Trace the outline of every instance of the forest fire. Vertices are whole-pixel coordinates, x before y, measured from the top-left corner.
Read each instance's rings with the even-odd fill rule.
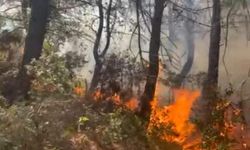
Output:
[[[149,134],[154,134],[154,130],[157,130],[157,135],[155,135],[159,137],[163,140],[169,142],[177,143],[183,146],[184,149],[189,149],[184,147],[188,147],[190,146],[185,146],[185,142],[187,142],[196,130],[195,125],[190,122],[189,119],[190,116],[193,103],[195,102],[200,95],[200,91],[192,91],[181,89],[179,90],[174,90],[174,96],[175,100],[173,104],[168,106],[160,107],[158,104],[158,99],[156,98],[153,100],[152,105],[152,111],[149,124],[148,129]],[[198,140],[196,139],[191,139],[196,141]],[[194,141],[191,142],[194,143]],[[160,130],[161,132],[158,131]]]
[[[177,144],[181,146],[183,150],[201,150],[202,136],[199,129],[197,128],[195,124],[190,121],[190,116],[193,114],[192,109],[194,104],[200,95],[200,91],[196,90],[178,89],[173,89],[174,98],[174,102],[167,106],[160,106],[158,96],[158,92],[160,91],[159,86],[157,86],[156,95],[154,99],[151,104],[152,111],[149,119],[149,123],[147,127],[147,131],[148,135],[159,139],[165,143],[172,143]],[[139,104],[138,98],[134,97],[124,100],[119,94],[115,93],[110,96],[109,93],[103,93],[98,89],[93,96],[94,101],[99,102],[112,102],[113,105],[124,108],[131,111],[137,111]],[[232,115],[228,114],[234,112],[229,109],[228,108],[224,115],[228,118],[225,121],[225,133],[221,131],[222,136],[227,134],[238,142],[244,144],[236,144],[235,147],[241,147],[241,149],[246,149],[248,142],[246,142],[248,138],[246,131],[239,128],[241,124],[231,125],[233,126],[226,126],[232,121]],[[239,115],[238,109],[237,114]]]
[[[250,150],[250,68],[249,46],[250,36],[250,0],[97,0],[54,0],[0,0],[0,150],[23,149],[60,149],[65,150],[76,149],[121,150],[119,149],[168,150]]]

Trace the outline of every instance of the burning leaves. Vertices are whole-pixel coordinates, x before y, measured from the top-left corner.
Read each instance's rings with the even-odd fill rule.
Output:
[[[147,129],[147,132],[149,135],[156,134],[157,137],[164,141],[169,142],[177,143],[185,147],[185,143],[189,143],[188,148],[191,144],[192,147],[194,142],[195,144],[200,143],[200,137],[193,139],[193,137],[197,137],[194,134],[197,130],[194,124],[189,121],[189,119],[192,109],[193,104],[197,99],[200,95],[200,91],[193,91],[181,89],[179,90],[175,89],[174,92],[175,99],[174,103],[168,106],[160,107],[158,104],[158,99],[155,97],[151,104],[152,108],[152,111]],[[105,94],[98,90],[92,95],[95,101],[105,100],[109,100],[113,102],[113,104],[124,107],[132,111],[138,110],[138,101],[136,98],[132,98],[126,101],[122,100],[118,94],[115,94],[111,96],[105,96]],[[192,137],[192,141],[190,140]]]
[[[219,99],[214,101],[208,105],[212,108],[210,114],[208,122],[200,127],[199,127],[202,132],[202,148],[205,149],[215,149],[236,150],[240,150],[249,149],[250,141],[250,135],[249,131],[245,128],[244,118],[241,111],[240,107],[227,100]]]
[[[229,144],[237,149],[240,145],[241,149],[247,149],[249,142],[247,142],[248,136],[247,138],[246,130],[241,127],[242,123],[233,123],[232,121],[234,116],[240,116],[240,109],[229,109],[231,105],[228,101],[219,100],[213,108],[217,111],[213,113],[213,117],[218,116],[212,122],[212,124],[207,124],[200,128],[199,126],[199,122],[194,123],[190,121],[190,116],[193,114],[192,109],[194,104],[200,95],[200,91],[197,90],[175,89],[173,93],[174,93],[174,102],[167,106],[160,106],[157,96],[154,99],[151,104],[152,111],[147,125],[146,132],[148,136],[154,139],[158,139],[165,143],[175,143],[182,146],[183,150],[217,149],[219,147],[228,147],[228,142],[232,143],[231,141],[232,139],[236,140],[239,144],[235,144],[236,146]],[[128,100],[125,100],[118,95],[120,94],[114,94],[111,96],[106,95],[100,91],[96,91],[93,96],[95,101],[106,100],[112,101],[114,105],[125,108],[132,111],[136,111],[138,108],[138,101],[135,97]],[[228,141],[228,137],[232,137]],[[159,92],[157,89],[155,93]]]

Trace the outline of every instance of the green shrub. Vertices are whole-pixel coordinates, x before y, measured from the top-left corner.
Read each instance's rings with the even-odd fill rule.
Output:
[[[0,107],[0,150],[13,150],[30,149],[34,149],[37,147],[39,147],[39,143],[41,142],[37,137],[38,133],[37,132],[37,128],[35,124],[32,119],[33,114],[32,110],[28,107],[14,105],[8,109],[5,109]]]
[[[69,93],[72,89],[72,77],[70,72],[68,68],[66,68],[66,59],[63,57],[58,55],[57,50],[54,46],[50,44],[45,42],[44,46],[44,50],[42,55],[39,60],[33,60],[31,64],[32,65],[27,66],[28,74],[29,74],[35,78],[33,79],[32,83],[31,95],[38,97],[38,95],[41,96],[44,94],[52,93],[55,94],[55,93],[62,94],[69,94]]]

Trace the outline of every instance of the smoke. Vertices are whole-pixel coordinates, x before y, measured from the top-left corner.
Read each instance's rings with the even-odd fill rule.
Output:
[[[184,37],[184,41],[183,46],[184,44],[184,50],[186,53],[186,61],[181,71],[180,76],[183,78],[185,78],[190,71],[192,67],[193,63],[195,47],[194,38],[195,34],[194,31],[194,27],[195,29],[194,22],[191,20],[194,20],[193,13],[192,11],[194,7],[194,0],[186,0],[185,2],[185,6],[187,10],[185,11],[184,16],[184,22],[183,26],[184,30],[183,31]]]

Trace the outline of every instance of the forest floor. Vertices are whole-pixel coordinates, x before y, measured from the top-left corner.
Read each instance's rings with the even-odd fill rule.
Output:
[[[153,138],[148,136],[145,125],[145,121],[137,116],[134,112],[120,106],[117,106],[105,101],[98,103],[90,99],[68,96],[54,95],[52,96],[44,96],[38,100],[21,102],[13,104],[11,107],[1,107],[5,105],[0,103],[0,149],[1,150],[167,150],[182,150],[182,147],[178,145],[165,142],[160,142]],[[231,138],[237,140],[236,144],[231,145],[231,149],[234,146],[233,150],[240,150],[249,149],[244,145],[249,145],[250,134],[240,128],[242,124],[236,124],[231,133],[228,134]]]
[[[12,150],[16,149],[21,150],[96,150],[137,150],[162,149],[152,142],[148,142],[141,120],[135,116],[132,112],[127,111],[117,108],[115,112],[110,112],[97,105],[88,102],[84,99],[58,96],[60,97],[46,97],[39,101],[30,102],[29,104],[19,103],[14,105],[9,108],[0,108],[0,150]],[[180,147],[173,144],[165,144],[163,147],[173,150],[181,149]],[[107,104],[100,104],[104,107]]]

